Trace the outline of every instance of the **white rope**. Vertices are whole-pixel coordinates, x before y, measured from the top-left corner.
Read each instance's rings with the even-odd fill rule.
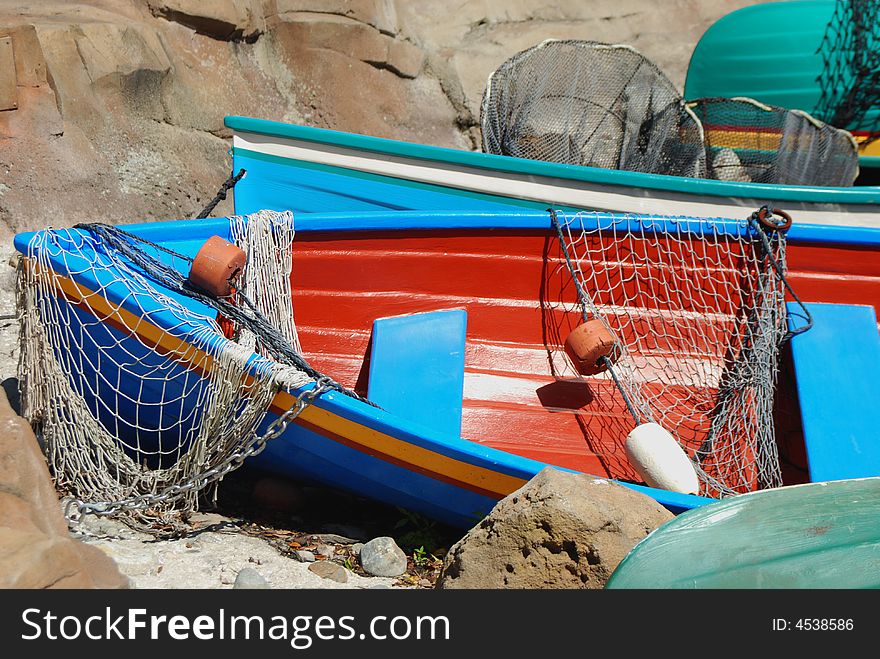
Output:
[[[63,230],[36,233],[19,270],[17,291],[21,326],[19,376],[23,388],[22,411],[44,438],[48,459],[60,489],[85,502],[113,502],[158,492],[193,479],[228,459],[256,431],[279,387],[294,388],[312,380],[298,370],[252,354],[264,352],[252,334],[244,346],[224,339],[216,320],[188,309],[109,250],[103,250],[87,232]],[[292,215],[264,214],[231,220],[232,229],[250,258],[246,285],[264,312],[299,349],[290,301]],[[196,510],[200,491],[189,488],[178,497],[158,504],[152,513]],[[149,326],[162,328],[161,337],[183,340],[181,352],[164,353],[141,336]],[[64,284],[72,296],[84,298],[76,305],[60,293]]]

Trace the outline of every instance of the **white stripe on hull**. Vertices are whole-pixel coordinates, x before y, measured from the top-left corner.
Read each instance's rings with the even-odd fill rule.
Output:
[[[603,184],[526,174],[482,169],[461,164],[448,163],[398,156],[300,140],[237,132],[234,136],[233,147],[269,155],[457,189],[519,199],[601,211],[706,217],[740,218],[769,200],[709,196]],[[797,222],[821,224],[880,227],[880,208],[875,205],[842,205],[787,201],[779,201],[778,206],[793,214]]]

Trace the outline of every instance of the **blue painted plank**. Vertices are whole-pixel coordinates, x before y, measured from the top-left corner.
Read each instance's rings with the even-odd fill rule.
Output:
[[[877,431],[877,412],[880,399],[880,339],[874,307],[816,303],[807,305],[815,323],[810,330],[792,338],[791,344],[807,454],[811,480],[815,482],[875,476],[880,475],[880,435]],[[796,304],[788,303],[790,318],[800,312]]]
[[[387,411],[407,420],[459,437],[461,433],[466,325],[466,310],[447,310],[378,319],[374,321],[369,376],[369,398]]]

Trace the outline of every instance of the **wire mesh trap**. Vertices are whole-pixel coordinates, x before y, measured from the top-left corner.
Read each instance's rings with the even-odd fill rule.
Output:
[[[653,64],[630,46],[604,44],[592,41],[550,40],[514,55],[490,75],[480,107],[484,152],[560,163],[657,174],[770,184],[851,186],[858,174],[858,146],[850,133],[819,121],[803,111],[766,106],[750,99],[700,99],[685,103],[667,77]]]

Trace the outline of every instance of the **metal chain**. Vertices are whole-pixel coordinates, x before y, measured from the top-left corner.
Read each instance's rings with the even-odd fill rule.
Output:
[[[166,488],[158,494],[144,494],[116,501],[87,503],[77,499],[69,499],[64,508],[64,515],[70,525],[75,525],[87,514],[103,517],[111,516],[123,512],[133,512],[147,509],[157,504],[168,503],[178,500],[190,491],[198,491],[219,480],[240,467],[247,458],[260,454],[269,442],[283,434],[291,422],[299,416],[316,398],[333,389],[331,378],[322,377],[316,380],[314,388],[303,392],[297,397],[294,405],[271,423],[262,435],[254,433],[251,439],[238,451],[234,452],[214,467]]]

